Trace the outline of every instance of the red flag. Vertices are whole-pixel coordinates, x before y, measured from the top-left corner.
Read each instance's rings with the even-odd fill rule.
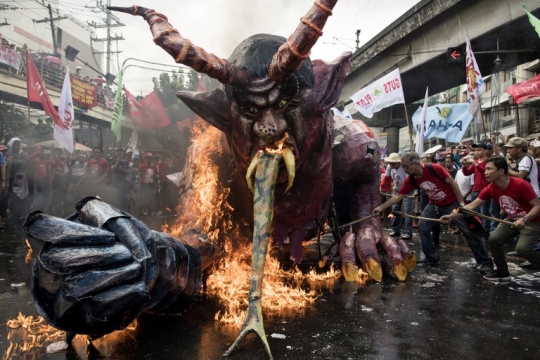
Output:
[[[28,50],[27,49],[26,56],[27,78],[27,94],[29,102],[41,102],[45,112],[48,115],[52,118],[56,126],[64,130],[68,129],[60,117],[52,102],[37,68],[34,63]]]
[[[133,123],[138,129],[145,130],[153,130],[154,119],[126,88],[124,88],[124,92],[129,105],[129,109],[130,117]]]
[[[523,82],[508,87],[505,91],[513,97],[516,104],[519,104],[529,98],[536,97],[540,97],[540,74],[532,78]]]
[[[170,124],[170,120],[166,111],[157,93],[154,91],[148,95],[142,99],[141,98],[140,104],[145,108],[147,112],[153,116],[154,120],[154,126],[157,128],[162,128]]]

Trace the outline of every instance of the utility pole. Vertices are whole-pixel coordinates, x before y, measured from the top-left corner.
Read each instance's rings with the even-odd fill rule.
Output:
[[[361,31],[359,28],[356,32],[356,50],[360,49],[359,48],[359,42],[360,44],[359,38]]]
[[[49,12],[49,18],[47,18],[39,20],[31,20],[35,23],[41,23],[49,21],[51,28],[53,45],[54,49],[53,51],[54,55],[58,55],[57,48],[56,38],[55,33],[53,21],[61,20],[63,19],[67,19],[67,17],[65,16],[61,16],[53,18],[52,15],[52,9],[50,3],[49,3],[47,7]]]
[[[104,6],[101,0],[96,3],[96,7],[105,12],[106,13],[105,24],[97,24],[93,21],[87,23],[92,27],[97,29],[100,28],[106,28],[107,34],[106,38],[92,38],[92,41],[99,42],[107,41],[106,50],[106,74],[110,74],[111,54],[116,53],[120,53],[120,51],[111,51],[111,42],[119,40],[125,40],[122,35],[118,36],[111,36],[111,28],[116,27],[125,26],[125,24],[121,23],[118,18],[111,13],[107,8],[107,6],[110,6],[110,0],[107,0],[107,4]],[[100,54],[105,52],[94,52],[94,54]]]

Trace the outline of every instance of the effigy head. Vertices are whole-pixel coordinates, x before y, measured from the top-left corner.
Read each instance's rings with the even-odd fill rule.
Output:
[[[169,24],[167,18],[151,9],[134,6],[130,8],[108,7],[112,10],[122,11],[141,16],[149,23],[155,42],[173,56],[176,62],[184,64],[221,82],[225,88],[202,93],[179,92],[177,96],[199,116],[226,134],[239,173],[245,174],[254,158],[262,151],[286,151],[286,159],[296,159],[296,163],[285,166],[289,172],[303,168],[313,154],[324,152],[321,148],[330,142],[329,110],[338,99],[352,55],[347,53],[331,64],[309,59],[310,50],[322,34],[322,30],[337,0],[316,0],[294,32],[287,38],[262,34],[253,36],[243,41],[227,61],[194,45]],[[285,182],[286,176],[279,176],[278,185]],[[291,174],[289,174],[288,188],[291,184]]]

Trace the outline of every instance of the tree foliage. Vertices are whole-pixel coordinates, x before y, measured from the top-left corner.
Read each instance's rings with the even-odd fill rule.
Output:
[[[49,116],[44,116],[33,120],[29,131],[27,115],[25,111],[20,107],[12,103],[4,101],[0,101],[0,143],[4,144],[14,137],[29,139],[33,142],[37,142],[49,140],[52,136],[53,132],[53,121]]]

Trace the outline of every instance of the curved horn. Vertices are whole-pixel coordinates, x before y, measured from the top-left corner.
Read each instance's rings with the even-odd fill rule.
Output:
[[[183,38],[178,31],[172,27],[165,15],[158,13],[154,10],[141,7],[135,5],[131,7],[108,7],[109,10],[122,12],[131,14],[135,16],[142,16],[148,23],[152,32],[154,42],[170,54],[175,60],[175,62],[189,66],[199,73],[203,73],[219,81],[224,84],[240,88],[244,88],[249,82],[249,76],[247,71],[233,65],[226,60],[220,58],[213,54],[209,54],[203,49],[192,44],[190,40]]]
[[[269,77],[276,82],[282,82],[299,68],[304,60],[310,55],[310,51],[318,39],[323,34],[322,30],[329,16],[331,16],[334,7],[338,0],[316,0],[311,8],[304,18],[303,16],[300,23],[294,32],[278,50],[274,56],[269,66]]]

